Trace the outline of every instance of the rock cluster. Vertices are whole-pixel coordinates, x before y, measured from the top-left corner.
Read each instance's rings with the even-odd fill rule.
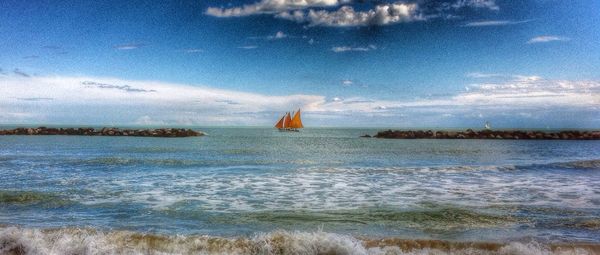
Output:
[[[424,131],[420,130],[416,131],[402,131],[398,130],[394,131],[390,130],[378,132],[374,137],[379,138],[406,139],[516,139],[543,140],[600,140],[600,131],[565,131],[555,132],[533,131],[518,131],[520,130],[509,131],[487,130],[475,131],[471,129],[468,129],[464,131],[435,131],[430,130]]]
[[[179,137],[202,136],[204,133],[188,129],[167,128],[149,129],[127,129],[111,128],[105,127],[101,129],[87,128],[50,128],[46,127],[30,128],[25,128],[21,127],[19,128],[4,130],[0,130],[0,135],[70,135],[93,136],[130,136],[153,137]]]

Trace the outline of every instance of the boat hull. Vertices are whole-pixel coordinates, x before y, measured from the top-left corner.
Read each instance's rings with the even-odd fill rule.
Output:
[[[279,128],[278,130],[281,132],[298,132],[301,130],[297,129],[293,129]]]

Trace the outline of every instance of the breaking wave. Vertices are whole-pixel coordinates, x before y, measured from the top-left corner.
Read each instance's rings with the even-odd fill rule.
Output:
[[[432,254],[475,255],[480,254],[517,255],[586,254],[600,254],[600,244],[544,244],[536,242],[487,243],[483,242],[456,242],[437,240],[410,240],[393,238],[379,239],[368,239],[319,231],[313,232],[293,232],[279,231],[246,237],[185,236],[181,235],[171,236],[148,234],[126,231],[117,231],[107,232],[91,229],[64,228],[60,229],[29,229],[17,227],[0,227],[0,254],[299,254],[344,254],[353,255],[365,254],[372,255],[417,254]]]

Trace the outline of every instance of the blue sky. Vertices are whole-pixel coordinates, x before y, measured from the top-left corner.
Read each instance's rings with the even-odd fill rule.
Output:
[[[486,119],[499,127],[600,127],[600,87],[600,2],[536,0],[514,1],[490,0],[404,1],[299,0],[205,1],[30,1],[0,1],[0,91],[0,124],[81,124],[230,125],[272,125],[284,111],[302,107],[307,126],[479,127]]]

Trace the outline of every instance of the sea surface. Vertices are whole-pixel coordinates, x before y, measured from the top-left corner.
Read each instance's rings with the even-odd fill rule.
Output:
[[[201,137],[175,138],[57,136],[0,136],[0,254],[600,254],[600,141],[448,140],[392,140],[358,137],[363,134],[374,134],[379,129],[343,129],[307,128],[297,133],[282,132],[269,128],[197,128],[209,135]]]

